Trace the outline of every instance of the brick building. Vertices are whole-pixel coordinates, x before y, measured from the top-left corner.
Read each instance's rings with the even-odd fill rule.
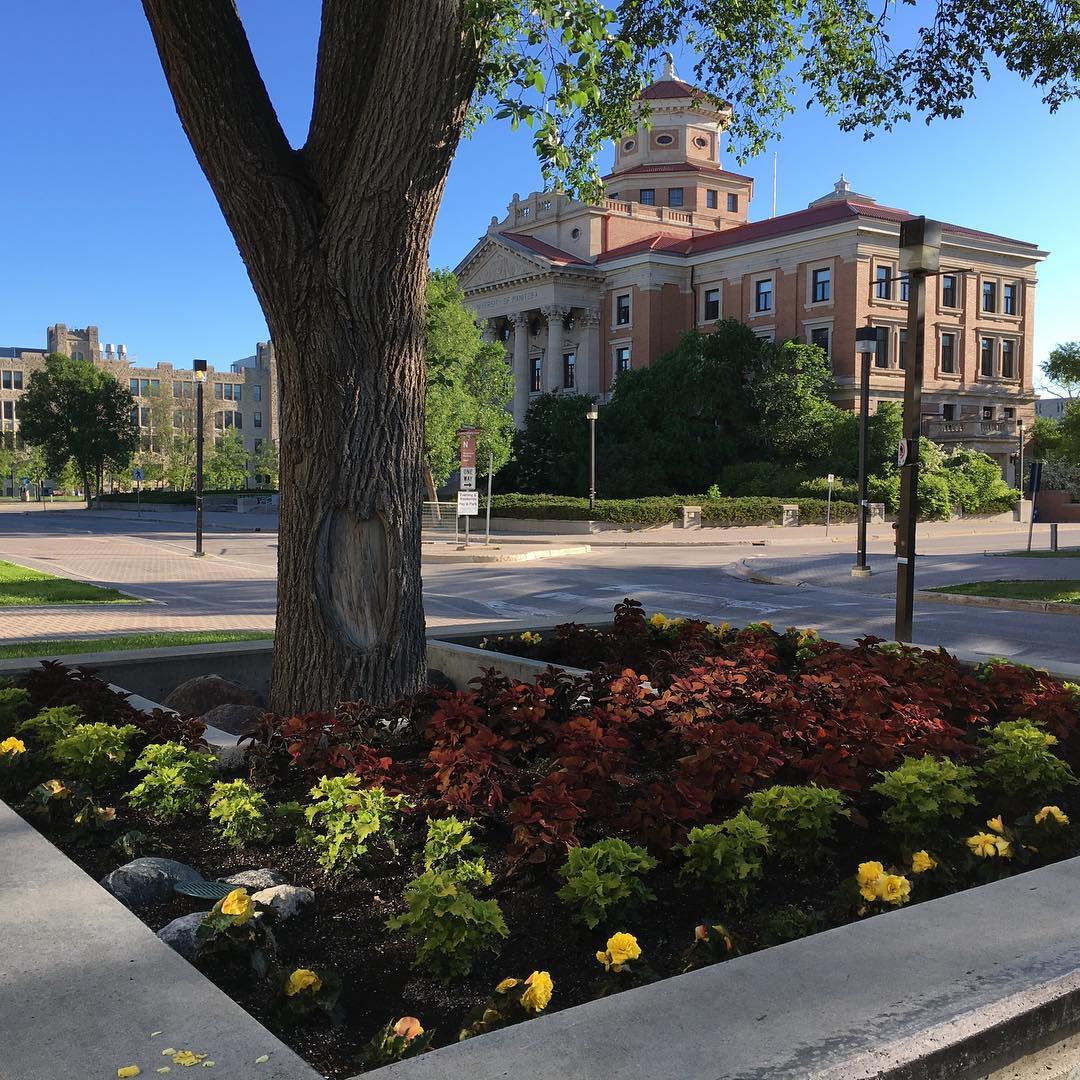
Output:
[[[576,391],[606,400],[620,372],[652,363],[693,327],[704,330],[723,317],[739,318],[763,337],[819,344],[831,358],[837,404],[854,408],[860,390],[854,330],[867,325],[882,328],[883,340],[871,372],[871,405],[903,397],[907,285],[898,272],[900,223],[913,215],[852,191],[845,178],[802,211],[750,222],[753,180],[720,166],[720,139],[731,115],[677,77],[670,63],[664,77],[642,93],[652,120],[616,145],[613,170],[603,178],[605,197],[599,205],[586,205],[555,191],[514,196],[503,219],[497,219],[456,269],[467,298],[492,339],[505,341],[515,375],[514,418],[520,426],[533,394]],[[924,432],[940,444],[981,450],[995,457],[1007,475],[1021,417],[1029,426],[1035,412],[1032,379],[1036,267],[1047,255],[1034,244],[949,224],[943,234],[942,276],[929,279],[925,349]]]
[[[43,366],[47,355],[54,352],[91,363],[110,372],[134,396],[133,418],[139,427],[146,450],[162,450],[154,430],[155,415],[170,407],[173,430],[184,431],[193,424],[195,392],[194,371],[161,361],[152,367],[134,365],[124,344],[100,343],[98,327],[70,328],[63,323],[48,327],[46,350],[22,347],[0,347],[0,429],[18,438],[18,402],[28,385],[31,374]],[[255,453],[265,441],[278,441],[278,401],[277,368],[272,343],[259,342],[254,356],[235,362],[224,372],[208,366],[208,377],[204,387],[204,421],[207,433],[220,435],[234,431],[241,436],[248,453]],[[9,489],[10,478],[4,478]]]

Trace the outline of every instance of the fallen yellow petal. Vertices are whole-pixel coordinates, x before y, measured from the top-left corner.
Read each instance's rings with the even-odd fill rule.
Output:
[[[182,1050],[175,1053],[172,1058],[173,1063],[188,1067],[194,1066],[206,1058],[208,1054],[197,1054],[189,1050]]]
[[[171,1066],[164,1066],[156,1069],[156,1073],[163,1074],[171,1072]]]
[[[175,1049],[170,1047],[163,1050],[162,1052],[162,1056],[170,1056],[178,1052]]]
[[[158,1036],[162,1034],[164,1032],[160,1031],[156,1031],[151,1033],[150,1037],[153,1038]]]
[[[211,1060],[207,1060],[202,1062],[202,1066],[205,1068],[210,1068],[215,1066],[215,1062]]]
[[[117,1068],[117,1077],[121,1080],[128,1078],[136,1077],[140,1075],[141,1071],[140,1067],[136,1065],[131,1065]]]
[[[256,1058],[254,1063],[258,1064],[262,1064],[268,1062],[270,1055],[264,1054]]]

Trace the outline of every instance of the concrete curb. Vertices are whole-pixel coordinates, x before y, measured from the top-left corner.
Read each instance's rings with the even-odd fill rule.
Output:
[[[445,552],[426,550],[422,552],[422,560],[445,562],[501,563],[517,563],[591,553],[591,546],[582,544],[562,547],[533,549],[520,552],[499,551],[479,546],[477,551],[473,552],[460,547]]]
[[[957,604],[977,607],[1065,615],[1080,615],[1080,604],[1070,603],[1058,603],[1043,601],[937,592],[932,590],[917,590],[915,595],[920,600],[936,603]]]

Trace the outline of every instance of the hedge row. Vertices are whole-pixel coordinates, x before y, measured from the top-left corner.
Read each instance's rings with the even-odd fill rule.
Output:
[[[801,523],[825,523],[827,510],[826,500],[802,498],[789,500],[765,497],[724,497],[713,499],[702,496],[661,496],[637,499],[597,500],[595,510],[590,512],[588,499],[563,496],[508,494],[492,497],[492,515],[496,517],[548,520],[594,520],[627,525],[662,525],[680,520],[683,505],[700,505],[705,523],[732,526],[779,524],[782,520],[782,507],[786,502],[799,505]],[[855,521],[856,504],[834,500],[832,504],[832,521]]]
[[[168,504],[194,506],[195,494],[190,491],[155,490],[142,490],[141,502],[148,504]],[[204,498],[223,496],[233,497],[272,494],[277,490],[263,489],[240,489],[226,490],[203,490]],[[135,504],[140,498],[135,491],[123,493],[104,494],[100,497],[103,503]]]

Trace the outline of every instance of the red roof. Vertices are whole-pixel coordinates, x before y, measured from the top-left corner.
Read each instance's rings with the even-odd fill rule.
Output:
[[[527,234],[515,232],[500,232],[500,236],[512,242],[528,249],[550,261],[559,265],[576,265],[587,266],[592,264],[566,251],[557,248]]]
[[[706,173],[720,177],[726,177],[737,180],[753,183],[753,177],[733,173],[723,169],[719,166],[711,163],[703,163],[699,164],[686,161],[677,163],[645,164],[636,166],[608,174],[601,179],[606,181],[614,178],[638,174],[692,172]]]
[[[705,97],[702,91],[681,80],[675,79],[664,79],[656,82],[645,88],[639,96],[640,100],[653,100],[683,98],[690,98],[699,99]]]
[[[896,208],[837,200],[792,213],[719,231],[681,238],[662,233],[599,254],[597,261],[605,261],[648,250],[683,256],[691,255],[798,232],[842,221],[863,218],[898,223],[911,219],[914,215]],[[944,223],[944,232],[956,235],[1007,242],[1037,250],[1037,245],[985,232]]]

